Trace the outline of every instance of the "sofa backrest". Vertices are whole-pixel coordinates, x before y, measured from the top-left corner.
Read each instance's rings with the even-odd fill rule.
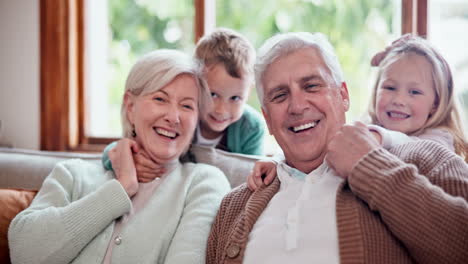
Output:
[[[78,158],[101,164],[101,154],[93,154],[69,152],[57,152],[4,148],[0,148],[0,188],[14,188],[38,190],[41,186],[43,181],[51,171],[57,162],[73,158]],[[206,163],[218,167],[225,173],[232,187],[235,187],[245,182],[256,161],[265,157],[232,153],[212,148],[194,145],[191,149],[199,163]]]

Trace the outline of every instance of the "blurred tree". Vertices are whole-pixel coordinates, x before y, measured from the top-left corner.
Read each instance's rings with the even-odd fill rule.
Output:
[[[373,79],[369,61],[372,55],[384,46],[401,32],[394,32],[395,23],[401,19],[396,13],[400,1],[387,0],[272,0],[267,2],[247,0],[216,0],[216,12],[217,26],[232,28],[246,36],[257,49],[268,38],[279,32],[298,31],[321,32],[326,35],[334,46],[342,66],[351,96],[351,108],[348,119],[354,119],[365,110],[369,96],[369,82]],[[111,39],[109,63],[113,74],[109,85],[111,92],[111,107],[119,111],[121,96],[126,77],[130,68],[138,57],[147,52],[159,48],[174,48],[192,52],[194,47],[193,36],[194,7],[193,0],[108,0]],[[260,108],[254,88],[248,102],[256,108]],[[119,120],[110,120],[117,125],[119,125]]]
[[[269,37],[281,32],[298,31],[320,32],[326,35],[335,48],[343,69],[351,96],[351,106],[349,118],[353,119],[365,111],[369,93],[369,84],[371,80],[370,57],[383,47],[393,38],[400,33],[393,30],[395,21],[401,19],[396,13],[396,1],[388,0],[349,0],[345,1],[339,0],[273,0],[266,3],[261,1],[239,0],[235,1],[227,0],[217,0],[217,25],[234,29],[245,35],[253,44],[257,48]],[[259,105],[254,91],[248,102],[259,109]]]

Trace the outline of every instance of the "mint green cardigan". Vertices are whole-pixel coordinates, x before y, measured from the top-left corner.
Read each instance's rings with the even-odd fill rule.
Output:
[[[131,210],[131,202],[125,191],[110,170],[106,172],[102,166],[77,159],[59,163],[45,180],[42,187],[30,206],[15,217],[10,226],[8,237],[12,263],[102,263],[105,254],[113,232],[115,220]],[[218,169],[204,164],[183,163],[165,177],[143,209],[136,214],[123,228],[121,235],[122,241],[120,245],[115,245],[112,254],[112,263],[205,263],[205,251],[208,234],[222,197],[230,190],[230,186],[222,172]]]

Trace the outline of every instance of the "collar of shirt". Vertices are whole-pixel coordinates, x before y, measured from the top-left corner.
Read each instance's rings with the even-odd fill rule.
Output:
[[[328,164],[324,161],[319,167],[312,171],[308,175],[302,172],[297,169],[290,166],[283,160],[278,163],[277,168],[277,172],[278,178],[282,184],[287,184],[292,181],[304,181],[308,183],[312,183],[323,177],[324,175],[328,173],[329,169]]]

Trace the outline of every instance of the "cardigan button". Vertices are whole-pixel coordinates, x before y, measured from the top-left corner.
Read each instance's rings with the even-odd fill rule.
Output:
[[[234,258],[238,256],[240,252],[240,248],[239,246],[235,244],[231,244],[227,249],[227,256],[230,258]]]
[[[121,236],[117,236],[114,241],[116,245],[120,245],[122,242],[122,237]]]

